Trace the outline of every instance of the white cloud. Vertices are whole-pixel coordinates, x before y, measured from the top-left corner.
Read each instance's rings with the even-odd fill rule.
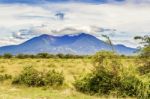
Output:
[[[136,44],[133,40],[133,37],[137,35],[142,35],[149,34],[150,32],[150,27],[149,29],[150,23],[150,7],[144,4],[142,5],[133,5],[129,4],[127,0],[127,3],[127,4],[123,5],[109,4],[102,4],[100,5],[75,3],[61,4],[55,4],[33,5],[35,6],[27,5],[17,5],[19,4],[7,5],[1,4],[0,7],[0,28],[4,28],[10,30],[8,31],[9,37],[12,33],[13,35],[13,39],[16,39],[16,40],[10,42],[15,44],[17,39],[17,42],[18,43],[20,43],[34,36],[42,34],[53,34],[57,35],[62,34],[67,34],[71,33],[84,32],[92,34],[98,36],[104,33],[107,34],[111,36],[115,43],[123,43],[127,45],[128,46],[136,46]],[[64,19],[59,21],[55,15],[59,12],[61,12],[65,14]],[[0,32],[0,39],[4,38],[8,38],[6,37],[8,36],[4,36],[7,32],[4,33]],[[7,44],[3,42],[5,42],[8,44],[9,40],[4,41],[0,40],[0,45],[2,45]],[[124,41],[128,41],[133,43],[128,43]],[[25,39],[23,40],[18,40],[20,39]],[[116,30],[118,31],[114,31],[114,29]],[[21,31],[24,30],[26,31]]]

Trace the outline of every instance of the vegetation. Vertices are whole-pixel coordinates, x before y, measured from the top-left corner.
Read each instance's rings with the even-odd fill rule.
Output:
[[[140,57],[145,58],[150,58],[150,36],[147,35],[143,37],[139,36],[135,37],[136,40],[140,39],[141,40],[140,44],[144,45],[144,47],[140,49]]]
[[[105,35],[103,35],[101,36],[107,39],[106,43],[110,45],[113,52],[115,52],[115,49],[111,40],[109,36]]]
[[[142,99],[149,99],[150,97],[150,52],[150,38],[149,36],[146,36],[142,37],[135,37],[135,39],[140,39],[142,40],[141,44],[144,44],[144,48],[141,48],[140,53],[138,59],[136,59],[136,63],[138,63],[138,66],[134,67],[124,67],[120,61],[119,56],[112,52],[109,52],[105,51],[99,52],[95,55],[93,56],[94,68],[91,72],[83,76],[78,77],[75,82],[74,85],[77,90],[81,92],[92,94],[109,95],[114,95],[118,97],[136,97]],[[131,69],[130,70],[130,71],[127,70]],[[140,66],[139,64],[140,62]],[[137,70],[138,68],[138,72]]]
[[[66,59],[54,58],[46,59],[38,58],[32,59],[28,58],[22,59],[15,58],[9,59],[0,59],[0,68],[3,72],[0,73],[3,75],[7,74],[12,75],[12,79],[8,80],[4,80],[4,82],[0,84],[0,88],[1,94],[0,98],[4,98],[2,96],[6,95],[7,99],[25,98],[34,99],[48,97],[48,98],[63,99],[94,99],[110,97],[110,98],[125,97],[138,97],[145,95],[144,97],[146,97],[148,88],[149,81],[148,83],[148,77],[150,77],[148,74],[140,75],[140,74],[137,70],[136,64],[135,63],[136,59],[132,58],[121,58],[115,54],[111,52],[106,52],[102,54],[102,52],[97,53],[92,59],[93,60],[87,58],[73,59]],[[19,76],[25,74],[32,74],[32,76],[23,76],[23,80],[25,78],[29,80],[29,82],[33,80],[33,79],[37,79],[34,81],[36,81],[42,78],[38,76],[34,77],[38,73],[40,76],[41,72],[43,77],[45,79],[50,79],[50,80],[44,80],[45,84],[46,85],[39,85],[39,83],[31,85],[27,83],[21,81],[25,81],[20,79],[17,83]],[[56,90],[50,87],[56,85],[51,85],[51,83],[46,83],[47,81],[51,82],[52,77],[57,78],[57,73],[61,75],[61,71],[63,71],[63,77],[64,77],[63,84],[61,84],[62,88],[58,87]],[[100,55],[104,56],[107,55],[109,56],[105,57],[104,58],[103,65],[101,65],[105,67],[100,67],[101,64],[98,61]],[[83,86],[85,82],[89,84],[85,87],[87,87],[87,90],[90,84],[92,86],[90,90],[86,91],[84,86]],[[82,91],[76,91],[72,85],[72,82],[74,86],[75,84],[75,88],[83,88]],[[54,71],[53,70],[57,71],[56,76],[51,77],[50,74]],[[136,88],[132,90],[133,86],[139,86],[138,95],[137,92],[137,87],[133,87]],[[84,93],[89,93],[93,95],[91,96],[90,96],[86,94],[79,93],[79,92],[83,92],[84,90]],[[98,87],[99,88],[101,88],[101,92],[96,93],[98,92],[97,91]],[[95,91],[91,91],[93,87],[97,89]],[[95,96],[95,94],[100,94],[100,96]],[[96,86],[96,85],[98,83],[102,85]],[[117,59],[117,63],[113,62]],[[87,80],[91,81],[92,82],[87,82]],[[98,72],[92,72],[96,70]],[[97,78],[99,78],[99,81],[97,81]],[[12,82],[16,82],[14,83],[12,85]],[[25,87],[27,86],[25,85],[29,86],[31,87]],[[62,76],[58,76],[60,77],[59,80]],[[100,69],[101,68],[105,68],[104,69]],[[50,73],[48,72],[50,69]],[[140,87],[140,85],[142,86],[144,87]],[[110,60],[113,59],[114,57],[114,60]],[[116,68],[112,67],[115,66]],[[84,78],[85,80],[81,79]],[[105,87],[108,86],[109,84],[109,87]],[[73,78],[76,77],[76,79]],[[58,78],[57,80],[59,82]],[[122,67],[124,68],[119,68]],[[97,70],[99,67],[98,71]],[[78,76],[81,75],[80,77]],[[145,93],[142,92],[144,91]],[[125,94],[120,94],[123,93]]]
[[[52,99],[98,99],[100,97],[87,95],[77,92],[72,85],[72,84],[74,81],[74,76],[78,75],[83,72],[88,72],[92,67],[91,60],[87,58],[82,58],[74,59],[68,58],[70,59],[51,58],[46,59],[40,58],[32,58],[34,59],[29,58],[21,59],[17,58],[13,58],[7,59],[1,58],[0,61],[0,72],[1,70],[0,74],[3,75],[8,74],[12,76],[12,79],[8,79],[3,81],[4,82],[0,82],[0,99],[27,99],[45,99],[43,98]],[[47,76],[45,75],[43,79],[47,79],[46,81],[44,80],[45,84],[47,82],[49,83],[43,86],[32,86],[28,87],[28,85],[24,83],[18,83],[12,84],[13,81],[22,74],[23,74],[24,69],[27,68],[29,69],[29,67],[32,67],[32,69],[36,70],[38,73],[41,72],[44,74],[47,74]],[[59,86],[59,83],[55,85],[51,85],[51,80],[52,77],[56,80],[52,80],[53,81],[57,80],[60,84]],[[64,77],[63,84],[58,80],[62,77]],[[61,74],[60,78],[56,78],[57,74]],[[56,74],[55,77],[53,75],[49,76],[51,74]],[[57,73],[50,73],[52,72],[56,71],[55,72]],[[63,74],[62,72],[63,70]]]
[[[123,67],[118,56],[115,54],[111,52],[102,51],[104,52],[99,52],[93,57],[94,61],[94,69],[89,73],[84,76],[77,78],[74,84],[75,88],[79,91],[86,93],[104,95],[114,95],[117,97],[137,97],[143,99],[148,99],[150,94],[150,81],[148,78],[147,81],[142,80],[144,79],[143,75],[141,78],[138,74],[138,72],[133,73],[133,71],[136,71],[133,67],[131,71],[130,70],[129,72],[127,67]]]
[[[143,75],[144,74],[149,74],[150,72],[150,36],[147,35],[143,37],[138,36],[134,38],[136,39],[140,39],[142,41],[140,43],[144,45],[144,47],[140,49],[140,53],[139,57],[140,61],[141,59],[140,64],[138,68],[139,72]]]
[[[8,59],[13,58],[23,59],[28,58],[41,58],[45,59],[52,58],[57,58],[68,59],[73,58],[71,59],[85,58],[85,57],[89,58],[92,56],[88,55],[80,55],[66,54],[55,54],[57,55],[46,53],[39,53],[34,55],[32,54],[21,54],[13,55],[9,53],[5,53],[4,55],[0,56],[0,58],[4,58]]]
[[[1,56],[0,61],[0,98],[13,99],[19,98],[20,99],[28,98],[31,99],[42,99],[46,98],[47,99],[51,98],[60,99],[85,99],[118,98],[127,98],[150,99],[150,54],[149,56],[150,50],[150,39],[148,35],[143,37],[135,37],[135,39],[140,39],[143,46],[140,50],[138,56],[133,56],[117,55],[114,50],[110,52],[106,51],[97,52],[94,56],[85,56],[66,54],[68,55],[61,54],[53,55],[46,53],[40,53],[36,55],[28,55],[24,54],[12,55],[8,53]]]
[[[30,66],[31,67],[25,67],[23,71],[16,77],[15,78],[12,83],[15,84],[23,84],[29,86],[34,86],[32,87],[37,86],[37,87],[40,86],[45,86],[49,85],[51,86],[55,85],[59,86],[57,85],[62,85],[64,80],[63,74],[55,71],[56,70],[51,70],[47,72],[40,72],[35,69],[34,68]]]
[[[2,57],[6,58],[7,59],[14,57],[13,56],[13,55],[9,53],[5,53]]]
[[[11,75],[5,74],[1,75],[3,74],[0,74],[0,82],[4,81],[5,80],[11,79],[13,77]]]

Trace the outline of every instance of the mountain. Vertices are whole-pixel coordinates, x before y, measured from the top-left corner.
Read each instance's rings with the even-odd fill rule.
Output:
[[[98,51],[103,50],[111,50],[111,46],[95,37],[89,34],[81,33],[80,34],[72,35],[55,36],[44,34],[40,36],[36,37],[33,38],[23,43],[18,45],[14,45],[8,46],[0,47],[0,54],[8,53],[17,54],[21,53],[26,54],[35,54],[45,52],[53,54],[63,53],[64,54],[70,54],[87,55],[94,54]],[[114,47],[117,53],[122,54],[128,55],[132,55],[136,50],[137,49],[127,47],[123,45],[114,45]]]

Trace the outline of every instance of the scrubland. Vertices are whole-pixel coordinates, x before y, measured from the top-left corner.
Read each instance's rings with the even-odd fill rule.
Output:
[[[23,69],[24,67],[31,66],[38,70],[39,71],[43,71],[50,70],[54,69],[59,72],[63,72],[64,77],[65,79],[63,85],[58,87],[59,86],[48,87],[50,86],[38,87],[30,87],[23,85],[13,85],[12,83],[12,79],[5,80],[0,82],[0,99],[94,99],[113,98],[118,98],[115,96],[104,96],[85,94],[78,91],[74,88],[73,84],[75,80],[75,78],[82,74],[84,74],[89,73],[92,69],[93,71],[93,64],[92,59],[85,58],[73,59],[62,59],[58,58],[54,59],[54,58],[45,59],[39,58],[41,59],[34,59],[30,58],[24,59],[13,58],[9,59],[5,59],[1,58],[0,61],[0,74],[7,74],[12,76],[12,78],[19,74]],[[130,59],[124,58],[120,60],[124,67],[125,66],[134,66],[135,59]]]

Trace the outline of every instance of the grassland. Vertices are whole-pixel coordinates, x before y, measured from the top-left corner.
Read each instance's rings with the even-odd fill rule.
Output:
[[[65,78],[65,82],[63,86],[58,88],[44,87],[33,87],[19,86],[13,85],[12,86],[11,81],[8,80],[3,82],[4,83],[0,82],[0,99],[101,99],[108,98],[109,97],[98,96],[92,96],[80,93],[76,91],[72,85],[72,84],[74,81],[74,77],[77,76],[82,73],[89,72],[93,67],[91,60],[92,59],[29,59],[19,59],[14,58],[10,59],[0,59],[0,72],[1,74],[6,73],[11,75],[14,76],[20,73],[23,68],[27,66],[32,66],[37,69],[41,71],[47,70],[50,69],[54,69],[58,71],[62,71],[64,74]],[[128,65],[126,66],[132,66],[133,64],[133,60],[131,59],[123,59],[121,60],[123,63],[125,67],[127,63]],[[111,99],[113,96],[109,96]]]

